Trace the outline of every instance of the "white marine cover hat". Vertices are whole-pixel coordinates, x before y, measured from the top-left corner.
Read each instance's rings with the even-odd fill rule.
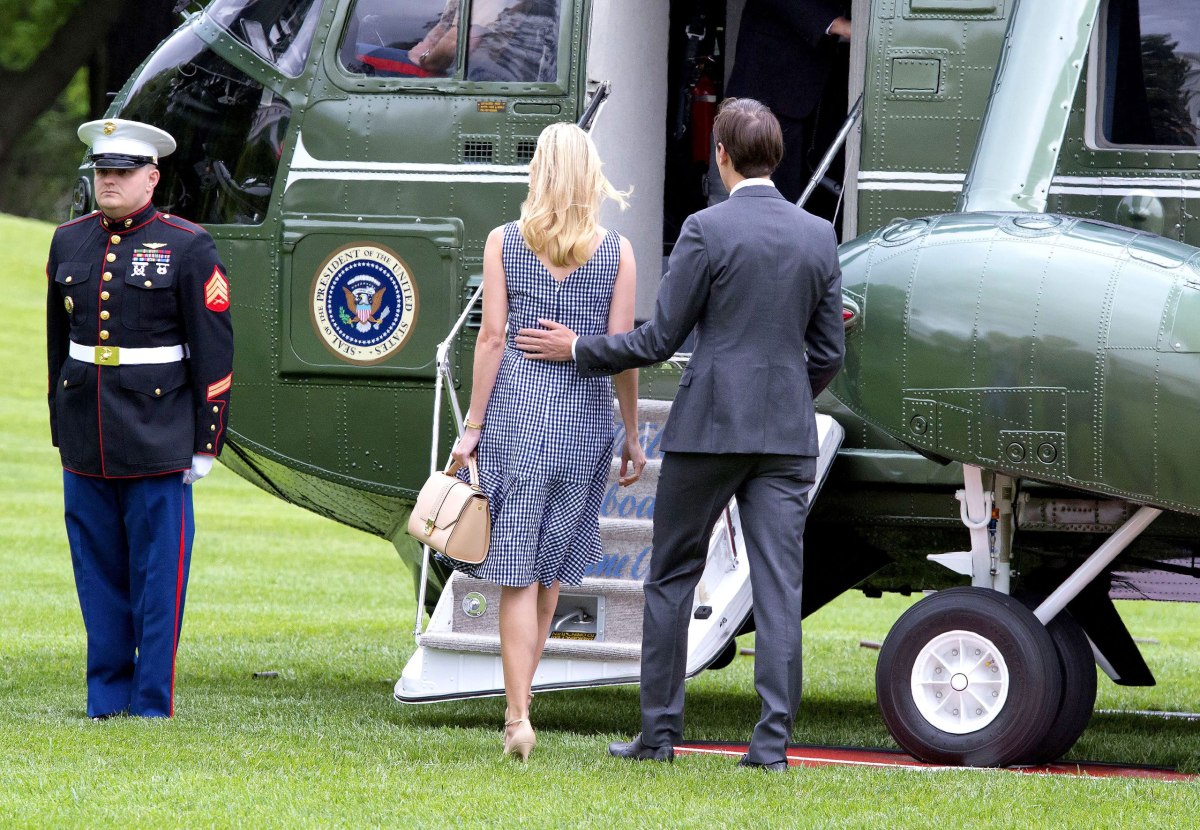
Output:
[[[77,133],[82,142],[92,147],[87,157],[92,167],[102,169],[132,169],[148,164],[157,164],[160,157],[168,155],[176,149],[176,142],[170,134],[159,128],[139,122],[114,118],[91,121],[80,126]]]

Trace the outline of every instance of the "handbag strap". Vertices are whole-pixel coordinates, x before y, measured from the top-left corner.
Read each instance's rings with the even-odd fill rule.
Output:
[[[480,480],[476,457],[473,455],[468,458],[468,465],[470,484],[476,489],[481,489]],[[462,465],[457,463],[452,456],[448,461],[444,473],[452,476]]]

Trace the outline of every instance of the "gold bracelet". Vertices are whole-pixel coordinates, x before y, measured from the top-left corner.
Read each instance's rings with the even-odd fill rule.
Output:
[[[464,428],[469,429],[482,430],[484,424],[480,423],[475,423],[473,422],[468,418],[464,420]]]

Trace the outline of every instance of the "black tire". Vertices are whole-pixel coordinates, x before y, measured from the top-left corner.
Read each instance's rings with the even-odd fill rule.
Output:
[[[1062,675],[1054,642],[1045,627],[1019,601],[993,590],[958,586],[932,595],[910,608],[893,626],[881,648],[876,673],[877,700],[885,723],[896,742],[916,758],[931,763],[988,767],[1005,766],[1025,760],[1049,732],[1062,698]],[[990,641],[1008,669],[1008,690],[1002,706],[985,726],[963,734],[945,731],[929,720],[919,707],[911,687],[913,671],[926,647],[940,636],[958,630]]]
[[[1056,648],[1059,662],[1063,688],[1056,716],[1042,741],[1033,747],[1022,763],[1040,765],[1055,762],[1074,745],[1087,727],[1094,709],[1097,692],[1097,675],[1095,661],[1089,640],[1080,625],[1064,609],[1046,627]]]

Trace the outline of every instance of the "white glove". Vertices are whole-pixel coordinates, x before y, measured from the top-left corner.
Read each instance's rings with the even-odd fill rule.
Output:
[[[211,470],[215,459],[213,456],[196,454],[192,458],[192,463],[190,469],[184,474],[183,483],[189,485],[205,477]]]

